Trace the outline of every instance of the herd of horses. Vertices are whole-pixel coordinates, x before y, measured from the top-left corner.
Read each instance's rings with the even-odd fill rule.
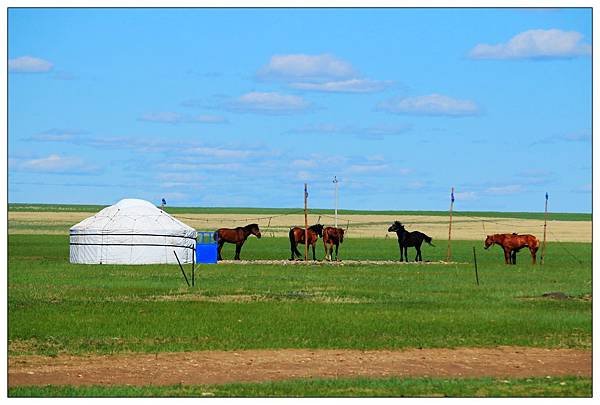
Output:
[[[316,224],[307,228],[293,227],[289,230],[289,236],[291,256],[289,260],[299,259],[303,256],[298,250],[298,244],[303,244],[312,247],[312,258],[316,261],[315,247],[319,237],[323,240],[325,252],[325,260],[333,260],[333,249],[335,245],[335,261],[339,260],[338,255],[339,246],[344,240],[344,228],[326,227],[321,224]],[[486,250],[496,243],[504,250],[505,264],[516,264],[516,253],[526,247],[531,251],[532,264],[536,264],[536,254],[539,247],[539,241],[534,235],[512,233],[510,234],[500,234],[488,235],[484,244]],[[217,260],[222,260],[221,251],[224,243],[231,243],[236,245],[234,260],[240,260],[240,253],[244,243],[251,234],[261,239],[261,234],[258,224],[253,223],[242,227],[232,228],[221,228],[214,232],[214,239],[217,243]],[[414,247],[416,251],[415,261],[422,261],[421,245],[425,242],[433,247],[432,238],[419,231],[407,231],[400,221],[396,221],[388,228],[388,232],[396,232],[400,251],[400,261],[408,261],[408,247]]]

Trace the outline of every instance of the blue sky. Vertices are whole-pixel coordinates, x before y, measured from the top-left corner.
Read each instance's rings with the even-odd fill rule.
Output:
[[[8,18],[8,180],[9,202],[111,204],[122,198],[143,198],[157,203],[164,197],[171,206],[302,207],[303,183],[308,183],[310,207],[333,208],[334,201],[333,175],[339,177],[340,209],[448,210],[450,187],[456,187],[456,210],[543,211],[545,191],[550,194],[549,207],[554,212],[591,212],[592,174],[591,125],[592,120],[591,9],[37,9],[12,9]]]

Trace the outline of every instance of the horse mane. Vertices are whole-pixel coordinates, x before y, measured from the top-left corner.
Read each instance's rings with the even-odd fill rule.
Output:
[[[247,229],[258,228],[258,224],[254,223],[253,224],[249,224],[243,227],[243,228]]]

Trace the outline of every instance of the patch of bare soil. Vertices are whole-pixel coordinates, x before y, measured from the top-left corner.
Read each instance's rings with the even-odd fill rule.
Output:
[[[298,378],[308,378],[369,377],[373,378],[398,377],[431,377],[454,378],[481,377],[512,378],[574,376],[592,377],[592,354],[591,350],[530,348],[520,347],[498,347],[494,348],[423,349],[410,349],[397,351],[321,350],[295,349],[273,350],[213,351],[149,354],[127,354],[96,356],[76,356],[62,355],[55,357],[31,356],[9,356],[8,375],[9,387],[29,385],[129,385],[136,386],[181,384],[185,385],[230,383],[235,382],[260,382]]]
[[[224,264],[231,264],[246,265],[250,264],[271,265],[281,265],[285,266],[290,265],[305,265],[309,266],[313,265],[332,266],[357,265],[421,265],[425,264],[434,265],[436,264],[441,265],[468,264],[468,263],[459,262],[433,261],[409,262],[401,262],[397,260],[340,260],[336,261],[318,260],[310,260],[306,261],[302,260],[264,260],[258,259],[256,260],[222,260],[217,263]]]

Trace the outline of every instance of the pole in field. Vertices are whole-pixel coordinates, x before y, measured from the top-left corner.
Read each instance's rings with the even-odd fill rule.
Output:
[[[546,242],[547,221],[548,203],[548,194],[546,191],[545,198],[545,206],[544,225],[543,240],[542,247],[542,251],[540,261],[540,265],[543,265],[545,256]]]
[[[304,209],[305,229],[305,261],[309,260],[308,259],[308,229],[307,208],[307,200],[308,198],[307,185],[305,182],[304,187]]]
[[[334,178],[333,182],[335,186],[335,226],[337,229],[338,223],[338,181],[336,176],[334,176]]]
[[[454,187],[452,187],[451,191],[451,195],[450,214],[449,221],[448,242],[447,257],[447,261],[448,263],[451,259],[451,233],[452,219],[453,205],[455,200],[454,195]]]
[[[178,257],[175,250],[173,252],[176,258],[182,273],[189,288],[190,284],[184,270]]]
[[[476,257],[476,253],[474,245],[473,247],[473,251],[474,263],[476,279],[477,284],[479,287],[478,273]]]
[[[192,252],[192,264],[191,268],[192,272],[192,286],[195,286],[195,249],[193,249]]]

